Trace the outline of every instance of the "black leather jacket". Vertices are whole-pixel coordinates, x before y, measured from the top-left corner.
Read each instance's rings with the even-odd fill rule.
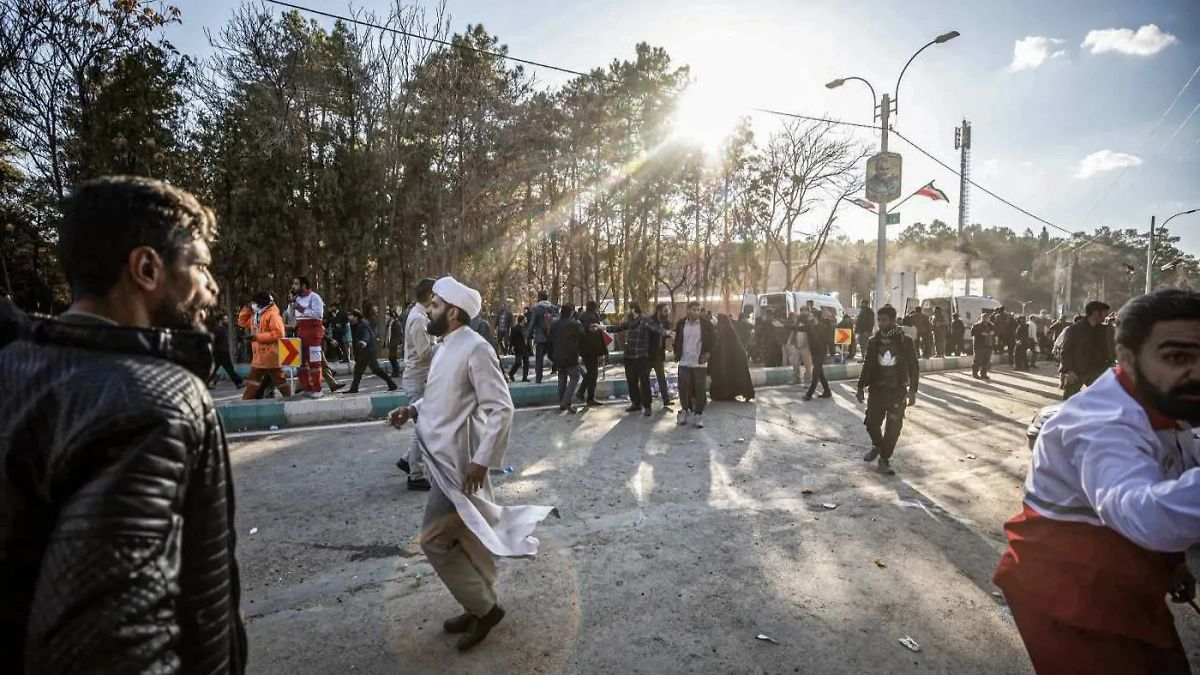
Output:
[[[235,555],[234,503],[229,458],[222,428],[204,381],[212,370],[211,342],[207,334],[127,329],[87,315],[69,314],[59,319],[31,319],[0,299],[0,543],[0,673],[135,673],[243,674],[247,643],[239,612],[240,589]]]

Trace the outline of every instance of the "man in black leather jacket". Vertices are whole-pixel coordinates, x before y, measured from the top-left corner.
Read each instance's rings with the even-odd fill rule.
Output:
[[[203,331],[203,319],[219,291],[209,271],[213,214],[185,192],[149,178],[103,178],[80,185],[68,199],[59,232],[60,258],[75,300],[70,309],[58,319],[26,317],[9,302],[0,301],[0,382],[11,395],[0,396],[0,575],[0,673],[169,673],[241,675],[246,667],[246,635],[239,616],[240,588],[235,555],[234,505],[230,461],[219,419],[205,384],[213,365],[210,336]]]

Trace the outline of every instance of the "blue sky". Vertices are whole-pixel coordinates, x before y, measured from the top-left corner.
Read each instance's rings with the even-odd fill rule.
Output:
[[[1160,124],[1155,125],[1200,63],[1200,3],[1195,0],[906,0],[758,0],[751,2],[660,0],[447,0],[455,31],[479,22],[509,46],[510,54],[584,71],[630,55],[640,40],[664,47],[676,62],[691,65],[698,92],[721,105],[768,108],[866,123],[872,121],[868,90],[854,81],[835,91],[823,87],[831,79],[857,74],[871,81],[879,93],[892,90],[902,65],[915,50],[940,33],[957,29],[963,36],[925,51],[909,68],[902,85],[894,128],[949,165],[958,167],[953,130],[967,117],[973,124],[973,178],[979,184],[1055,224],[1073,230],[1105,225],[1146,230],[1151,214],[1162,219],[1181,210],[1200,207],[1200,110],[1168,141],[1200,101],[1199,75]],[[904,155],[904,189],[909,193],[932,179],[952,199],[950,204],[914,198],[900,209],[902,224],[888,229],[893,237],[907,224],[939,218],[953,225],[957,219],[958,178],[895,138],[890,149]],[[241,0],[173,0],[182,9],[184,25],[172,29],[171,38],[187,54],[209,53],[202,27],[217,31]],[[972,222],[1038,231],[1042,225],[975,189],[970,200]],[[875,217],[852,206],[839,216],[838,226],[852,238],[874,238]],[[1200,214],[1178,217],[1169,227],[1189,253],[1200,255]],[[348,5],[342,0],[291,0],[297,4],[344,14]],[[354,6],[383,12],[389,0],[359,0]],[[549,86],[563,81],[560,75],[544,71],[537,76]],[[764,132],[776,121],[759,117],[754,121]],[[878,133],[860,132],[862,140],[878,144]]]

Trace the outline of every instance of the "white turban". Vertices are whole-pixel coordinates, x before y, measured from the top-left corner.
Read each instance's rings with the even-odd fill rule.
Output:
[[[448,303],[461,309],[467,314],[469,319],[473,319],[478,316],[482,308],[482,300],[479,292],[463,284],[450,276],[439,278],[434,284],[432,292]]]

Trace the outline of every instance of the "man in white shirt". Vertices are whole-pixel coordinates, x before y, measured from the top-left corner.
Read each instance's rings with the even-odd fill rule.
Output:
[[[294,318],[298,336],[301,341],[301,365],[299,369],[299,388],[309,396],[314,398],[322,396],[323,355],[322,350],[324,335],[324,304],[322,298],[313,290],[307,277],[297,277],[293,282],[292,289],[294,297],[288,311]]]
[[[423,397],[390,413],[389,422],[398,429],[411,419],[416,422],[414,438],[424,453],[433,487],[428,499],[420,537],[421,547],[437,574],[465,612],[444,622],[444,632],[463,635],[455,645],[463,652],[481,643],[506,614],[497,601],[495,586],[498,576],[495,557],[527,557],[536,554],[539,541],[531,536],[537,523],[556,510],[545,506],[502,506],[494,502],[488,470],[502,467],[515,409],[494,348],[467,325],[482,307],[479,293],[448,276],[436,281],[434,296],[421,303],[430,307],[429,333],[442,338],[429,370],[428,386]]]
[[[1045,423],[1035,446],[1021,512],[1004,525],[1010,543],[993,578],[1004,594],[1037,673],[1150,674],[1187,675],[1191,670],[1165,599],[1168,593],[1178,602],[1195,598],[1195,581],[1186,565],[1185,552],[1200,541],[1200,457],[1191,427],[1200,421],[1200,293],[1171,288],[1131,300],[1121,311],[1117,333],[1117,368],[1107,370]]]
[[[434,351],[434,338],[430,332],[429,304],[433,296],[434,279],[426,278],[419,281],[416,287],[416,303],[409,311],[405,327],[404,350],[404,369],[401,385],[409,402],[419,401],[424,395],[426,383],[429,374]],[[417,440],[414,435],[406,456],[397,461],[397,466],[408,474],[407,489],[428,491],[431,485],[426,475],[426,466]]]

